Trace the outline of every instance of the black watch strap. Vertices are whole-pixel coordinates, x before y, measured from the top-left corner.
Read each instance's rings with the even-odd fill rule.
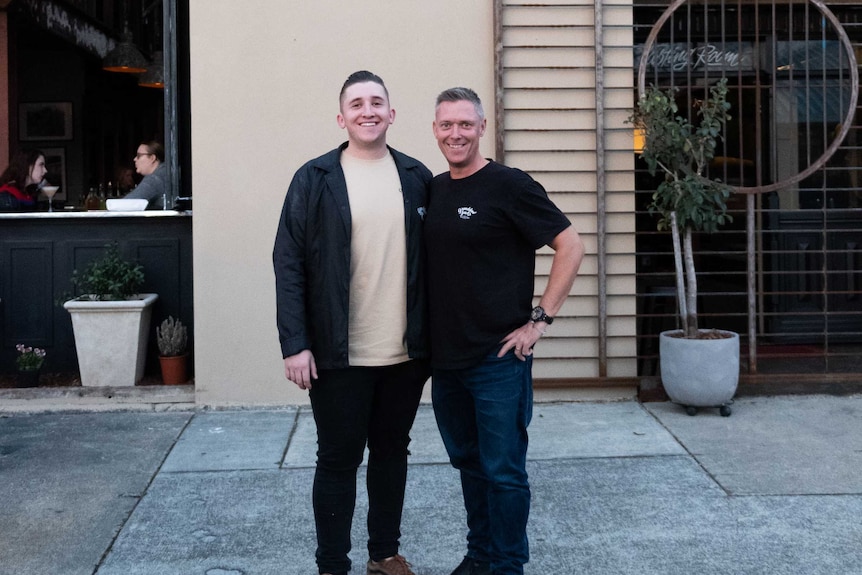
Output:
[[[554,319],[553,317],[547,315],[544,309],[540,306],[535,306],[532,311],[530,318],[532,322],[537,322],[541,321],[546,323],[549,325],[553,323]]]

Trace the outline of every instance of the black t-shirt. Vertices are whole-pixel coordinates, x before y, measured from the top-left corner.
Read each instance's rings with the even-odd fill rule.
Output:
[[[435,177],[430,186],[428,208],[424,228],[428,257],[429,298],[433,366],[442,369],[460,369],[478,364],[496,347],[507,334],[528,321],[533,298],[536,249],[549,243],[571,224],[565,215],[551,202],[542,186],[521,170],[507,167],[492,161],[476,173],[462,179],[452,179],[448,172]]]

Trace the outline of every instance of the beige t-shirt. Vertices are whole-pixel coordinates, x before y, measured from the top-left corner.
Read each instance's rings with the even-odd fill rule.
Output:
[[[342,154],[341,163],[346,179],[352,222],[348,342],[349,364],[353,366],[385,366],[408,361],[405,337],[407,323],[406,312],[406,246],[403,199],[400,180],[393,158],[388,154],[380,160],[365,160]]]

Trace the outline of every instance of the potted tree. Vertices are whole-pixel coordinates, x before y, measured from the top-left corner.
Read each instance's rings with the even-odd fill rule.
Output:
[[[158,298],[157,294],[138,294],[144,280],[143,266],[124,260],[120,255],[118,246],[115,242],[106,245],[103,255],[94,261],[80,274],[75,269],[71,282],[82,294],[62,304],[71,314],[82,386],[133,386],[143,378],[152,306]]]
[[[163,382],[167,385],[176,385],[188,382],[187,367],[187,328],[178,320],[169,315],[156,330],[157,340],[160,356],[160,360]]]
[[[688,413],[693,416],[699,407],[718,406],[723,416],[731,414],[729,405],[737,388],[739,369],[739,335],[731,331],[699,329],[697,313],[697,280],[692,238],[696,231],[712,232],[732,218],[726,213],[730,187],[719,180],[706,178],[706,170],[715,153],[724,125],[729,118],[726,78],[709,89],[707,97],[695,103],[698,120],[696,125],[680,114],[672,90],[663,91],[652,85],[642,93],[629,120],[644,134],[644,145],[640,157],[644,160],[651,175],[663,176],[649,206],[649,212],[658,215],[658,229],[672,231],[679,318],[683,329],[661,332],[659,350],[662,383],[671,400],[685,406]]]

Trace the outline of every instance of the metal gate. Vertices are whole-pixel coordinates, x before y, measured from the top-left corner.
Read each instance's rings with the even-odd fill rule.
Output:
[[[819,2],[680,1],[634,4],[635,74],[640,70],[640,83],[676,88],[681,111],[692,110],[691,104],[722,76],[728,79],[732,118],[709,173],[737,187],[729,205],[734,222],[717,233],[697,236],[701,325],[736,331],[742,335],[742,382],[767,386],[772,383],[859,382],[862,371],[862,130],[857,104],[858,78],[856,58],[862,39],[862,4]],[[655,220],[645,209],[657,184],[639,162],[636,166],[638,337],[638,375],[656,375],[659,331],[676,327],[673,267],[669,237],[655,230]]]

